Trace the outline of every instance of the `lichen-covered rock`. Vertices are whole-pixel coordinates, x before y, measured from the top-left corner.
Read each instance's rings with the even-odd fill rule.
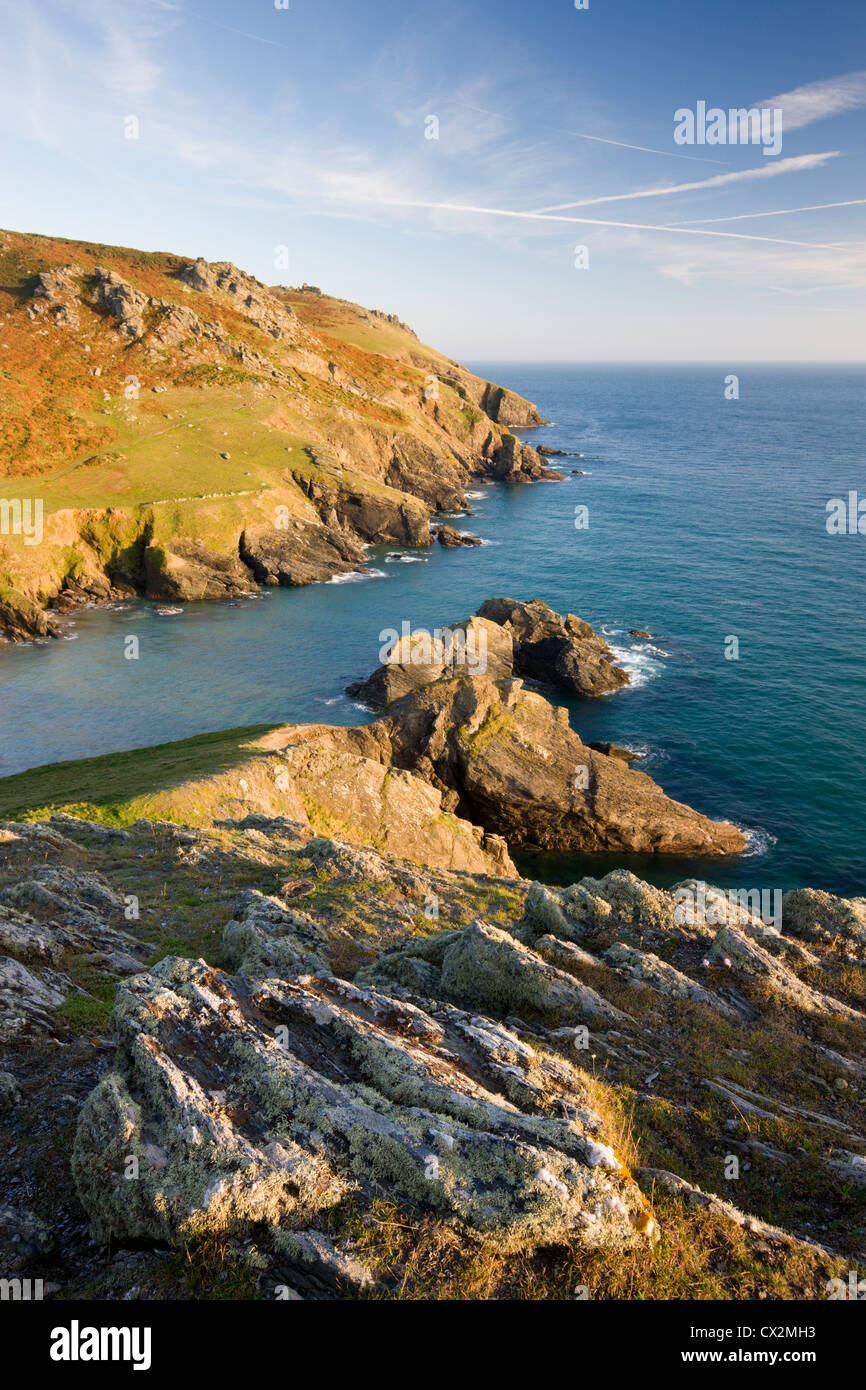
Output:
[[[61,973],[45,968],[29,968],[11,956],[0,956],[0,1031],[16,1031],[27,1026],[53,1032],[54,1024],[53,1011],[62,1003],[72,989],[68,978]]]
[[[242,1232],[258,1228],[301,1229],[360,1183],[401,1195],[474,1235],[512,1249],[550,1243],[579,1232],[589,1245],[626,1246],[646,1224],[646,1204],[615,1153],[572,1121],[522,1110],[502,1094],[501,1070],[508,1057],[526,1050],[496,1029],[440,1022],[411,1004],[325,975],[263,980],[222,974],[203,964],[170,958],[120,988],[113,1018],[120,1065],[91,1096],[81,1115],[72,1163],[79,1192],[98,1235],[178,1241],[199,1230]],[[539,1087],[539,1104],[552,1113],[554,1106]],[[570,1069],[561,1064],[559,1085],[570,1079]]]
[[[503,1010],[531,1008],[565,1017],[574,1022],[610,1014],[610,1006],[594,991],[553,966],[505,932],[476,921],[448,945],[443,957],[441,978],[442,988],[449,997],[477,1002]]]
[[[531,943],[535,936],[547,933],[570,941],[583,942],[594,950],[610,946],[619,940],[634,944],[660,946],[670,939],[686,935],[676,918],[676,905],[670,894],[640,880],[628,870],[615,870],[601,879],[586,877],[576,884],[557,889],[534,883],[528,891],[524,907],[524,915],[516,929],[520,936]]]
[[[782,899],[782,913],[785,932],[812,941],[829,943],[837,940],[852,945],[859,954],[866,948],[866,898],[843,899],[821,890],[807,888],[789,891]]]
[[[560,1022],[616,1021],[624,1015],[593,989],[550,962],[545,956],[523,944],[512,934],[477,920],[461,931],[447,931],[425,939],[411,939],[386,952],[358,978],[371,982],[388,982],[417,995],[483,1006],[500,1014],[528,1010],[554,1015]]]
[[[327,938],[324,929],[308,914],[288,908],[277,898],[250,888],[239,896],[237,916],[228,923],[223,934],[224,951],[228,965],[235,969],[243,967],[248,973],[265,974],[298,974],[321,970],[326,967],[317,952]]]
[[[146,548],[144,558],[147,597],[176,601],[190,601],[236,599],[258,592],[252,573],[239,556],[218,553],[199,541],[179,538],[166,545],[151,545]]]
[[[128,928],[125,901],[99,875],[58,864],[35,867],[31,873],[0,891],[0,946],[25,960],[59,962],[64,952],[70,949],[81,951],[114,963],[117,973],[130,973],[140,968],[141,958],[149,952]]]
[[[436,538],[442,547],[448,549],[454,549],[464,547],[476,547],[482,544],[481,539],[459,531],[452,526],[442,525],[431,532]]]
[[[805,1012],[832,1014],[859,1020],[866,1018],[862,1013],[832,996],[818,991],[801,980],[793,971],[737,926],[732,925],[720,929],[713,942],[711,950],[715,959],[729,962],[732,969],[754,979],[762,981],[774,996],[786,999]]]
[[[704,1004],[726,1017],[737,1020],[738,1012],[717,995],[658,957],[617,942],[604,952],[603,958],[606,963],[632,980],[646,985],[657,992],[673,999],[686,999]]]
[[[0,1249],[4,1249],[7,1254],[13,1252],[29,1261],[38,1261],[50,1255],[56,1244],[55,1234],[47,1222],[30,1210],[3,1204],[0,1208]]]

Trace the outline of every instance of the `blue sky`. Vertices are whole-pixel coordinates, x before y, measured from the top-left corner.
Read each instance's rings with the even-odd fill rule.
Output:
[[[233,261],[270,283],[315,282],[330,292],[401,315],[427,341],[460,359],[619,360],[863,360],[866,280],[866,102],[866,8],[852,0],[725,0],[590,0],[586,11],[564,0],[295,0],[284,10],[270,0],[26,0],[0,0],[4,40],[0,60],[0,173],[5,227]],[[677,145],[674,112],[701,102],[717,107],[782,106],[783,149],[773,157],[754,145]],[[578,246],[587,247],[588,266],[576,268]],[[138,121],[138,139],[127,138],[129,116]],[[276,259],[288,247],[288,270]]]

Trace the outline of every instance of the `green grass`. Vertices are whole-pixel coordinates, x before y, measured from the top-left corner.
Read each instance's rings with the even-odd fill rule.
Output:
[[[56,1010],[57,1017],[65,1021],[75,1034],[83,1034],[104,1032],[108,1029],[117,985],[114,980],[104,980],[97,988],[97,994],[71,994]]]
[[[128,810],[129,803],[140,797],[178,787],[192,778],[220,774],[251,758],[250,743],[271,730],[272,725],[257,725],[204,734],[176,742],[85,759],[46,765],[0,780],[0,819],[44,818],[60,810],[109,824],[126,825],[138,817],[136,812]]]
[[[220,387],[217,393],[177,387],[155,396],[150,393],[151,378],[142,384],[140,401],[112,400],[104,404],[107,418],[94,411],[90,418],[94,425],[107,419],[117,436],[109,445],[40,479],[39,490],[48,514],[63,508],[95,506],[133,508],[186,497],[248,493],[273,485],[285,487],[284,470],[301,456],[305,441],[284,431],[267,427],[264,420],[274,409],[274,400],[256,401],[244,392]],[[152,380],[158,383],[161,373],[154,369]],[[221,458],[222,451],[231,453],[229,461]]]

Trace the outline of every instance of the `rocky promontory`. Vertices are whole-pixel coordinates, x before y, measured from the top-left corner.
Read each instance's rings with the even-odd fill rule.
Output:
[[[614,655],[605,640],[587,623],[571,614],[562,617],[541,600],[526,602],[505,598],[487,599],[472,618],[446,627],[437,641],[424,632],[405,634],[392,648],[385,662],[367,680],[353,683],[346,692],[379,710],[408,692],[447,674],[458,674],[461,666],[471,675],[488,675],[493,679],[514,676],[527,677],[575,695],[591,697],[609,693],[630,683],[627,671],[616,665]]]
[[[394,314],[379,314],[318,292],[266,285],[232,264],[9,233],[0,247],[0,311],[4,316],[4,366],[10,406],[0,417],[1,495],[13,518],[0,537],[0,636],[17,641],[59,636],[63,625],[54,617],[125,586],[138,595],[175,601],[235,599],[262,584],[305,585],[366,568],[368,545],[430,546],[432,522],[442,513],[469,512],[466,489],[483,480],[524,484],[558,476],[511,429],[544,424],[535,406],[505,388],[484,380],[423,344]],[[31,535],[17,519],[25,505],[38,522]],[[447,525],[438,534],[446,547],[454,540]]]

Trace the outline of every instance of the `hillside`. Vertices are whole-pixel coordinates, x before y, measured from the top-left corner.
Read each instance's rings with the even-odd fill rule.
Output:
[[[267,287],[232,265],[17,233],[0,233],[0,633],[19,638],[57,632],[51,612],[132,591],[170,600],[234,597],[262,583],[300,585],[363,567],[367,544],[430,545],[429,517],[436,512],[468,510],[464,488],[477,479],[528,481],[553,474],[509,429],[543,423],[534,406],[425,346],[395,316],[329,297],[313,288]]]
[[[0,1249],[7,1274],[44,1278],[47,1296],[90,1298],[702,1298],[820,1299],[864,1259],[864,905],[802,890],[785,896],[784,933],[773,935],[745,908],[708,889],[690,921],[677,908],[681,893],[661,892],[620,871],[554,892],[514,877],[426,867],[312,835],[290,818],[249,815],[197,830],[145,819],[122,827],[64,816],[0,824],[0,1138],[3,1150]]]

